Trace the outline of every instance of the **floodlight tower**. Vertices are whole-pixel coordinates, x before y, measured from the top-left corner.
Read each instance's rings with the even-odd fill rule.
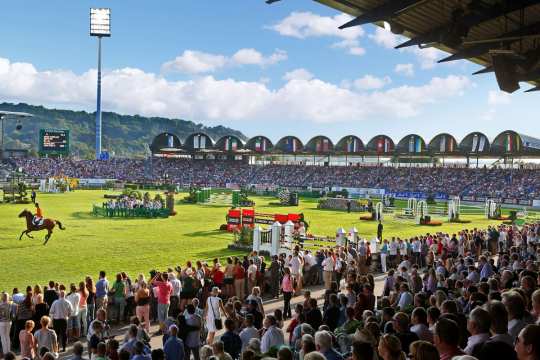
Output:
[[[90,36],[94,36],[98,38],[98,62],[97,85],[97,97],[96,120],[96,132],[95,153],[96,159],[100,159],[101,157],[102,118],[101,109],[101,39],[104,37],[111,37],[111,12],[110,8],[90,8]]]

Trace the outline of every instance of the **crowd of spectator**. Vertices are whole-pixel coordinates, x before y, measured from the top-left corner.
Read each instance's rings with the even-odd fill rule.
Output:
[[[74,359],[81,359],[85,350],[80,340],[85,337],[89,356],[98,359],[223,360],[276,358],[282,360],[401,360],[406,358],[420,360],[475,359],[540,359],[540,239],[540,224],[527,224],[522,227],[504,225],[482,229],[467,229],[453,235],[440,233],[407,238],[385,238],[373,252],[365,241],[311,251],[296,246],[291,253],[267,258],[254,252],[242,258],[215,259],[210,264],[199,261],[133,278],[120,272],[110,282],[103,270],[96,282],[89,276],[79,283],[66,286],[51,281],[47,286],[28,286],[23,293],[16,288],[10,294],[2,293],[0,301],[0,341],[5,359],[15,359],[11,349],[19,349],[22,358],[53,360],[64,352],[69,341],[73,341]],[[383,280],[376,280],[368,269],[379,258],[385,272]],[[283,305],[269,313],[262,297],[276,298],[282,295]],[[113,324],[130,322],[123,339],[112,335]],[[324,285],[324,296],[320,299],[312,296],[309,285]],[[159,325],[159,332],[151,334],[149,324],[153,321]],[[152,336],[161,338],[160,346],[151,345]],[[303,294],[302,301],[291,304],[294,295]]]
[[[439,193],[451,196],[457,195],[495,198],[532,200],[540,198],[540,169],[533,168],[513,169],[490,168],[440,167],[345,166],[271,165],[251,165],[238,161],[202,161],[183,159],[168,159],[159,158],[152,160],[116,159],[107,161],[60,159],[18,159],[16,163],[18,167],[22,167],[29,176],[39,178],[62,176],[81,178],[91,178],[114,179],[129,181],[153,181],[193,186],[225,187],[228,183],[240,186],[261,185],[322,188],[334,186],[365,188],[383,188],[390,192],[409,191],[435,195]]]

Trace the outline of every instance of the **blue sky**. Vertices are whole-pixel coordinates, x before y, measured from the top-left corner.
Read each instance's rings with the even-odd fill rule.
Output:
[[[269,7],[263,0],[189,0],[73,1],[48,1],[26,0],[4,4],[0,19],[0,101],[23,102],[48,106],[92,111],[95,107],[96,39],[89,37],[89,7],[112,7],[112,37],[104,40],[104,109],[121,113],[183,118],[210,125],[222,124],[241,130],[247,135],[265,134],[276,140],[284,135],[294,134],[305,140],[316,134],[325,134],[335,139],[348,134],[356,134],[365,141],[379,133],[386,133],[396,139],[414,131],[429,140],[435,133],[450,132],[458,138],[474,130],[483,131],[491,137],[509,128],[540,138],[540,127],[537,117],[538,94],[516,93],[510,96],[499,92],[493,75],[469,76],[480,67],[465,61],[444,65],[434,64],[445,55],[433,49],[398,51],[391,48],[399,39],[382,29],[369,25],[344,31],[337,30],[337,26],[347,21],[347,16],[310,0],[284,0]]]

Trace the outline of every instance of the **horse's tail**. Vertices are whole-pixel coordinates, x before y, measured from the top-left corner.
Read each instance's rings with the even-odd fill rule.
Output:
[[[55,221],[55,222],[58,226],[60,230],[65,230],[65,226],[64,228],[62,224],[60,221],[56,220]]]

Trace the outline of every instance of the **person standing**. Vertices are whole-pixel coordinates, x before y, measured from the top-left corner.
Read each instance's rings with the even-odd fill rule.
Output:
[[[59,298],[52,303],[50,310],[50,316],[53,320],[53,327],[62,345],[62,351],[65,352],[68,338],[67,329],[68,320],[72,313],[73,313],[73,309],[71,303],[65,299],[65,291],[61,290],[59,294]]]
[[[193,354],[194,360],[199,360],[199,350],[201,343],[201,335],[202,319],[196,312],[195,306],[192,304],[188,304],[186,308],[187,312],[186,319],[186,323],[189,328],[184,345],[186,354],[186,359],[190,359],[190,355]]]
[[[377,239],[378,237],[379,241],[382,241],[383,233],[383,229],[384,227],[380,219],[379,218],[377,229]]]
[[[28,320],[25,324],[24,329],[20,331],[19,336],[20,350],[21,358],[35,359],[36,355],[37,345],[34,335],[33,337],[32,331],[35,325],[33,320]]]
[[[294,292],[293,279],[290,272],[290,268],[285,268],[281,288],[282,289],[284,305],[283,312],[284,319],[292,317],[290,302],[292,298]]]
[[[114,313],[116,316],[116,320],[118,324],[123,320],[126,303],[126,297],[127,289],[126,284],[122,278],[122,274],[118,273],[116,276],[116,280],[113,285],[111,289],[113,299],[113,303]]]
[[[11,321],[11,304],[9,300],[9,294],[4,292],[1,294],[0,305],[0,339],[2,347],[2,351],[4,355],[11,351],[11,341],[10,337]]]
[[[331,283],[332,281],[335,264],[332,251],[329,251],[326,255],[326,256],[322,263],[323,271],[323,276],[324,286],[326,290],[330,290],[331,288]]]
[[[206,326],[208,331],[207,344],[213,344],[216,331],[221,330],[222,324],[221,316],[221,312],[226,313],[225,309],[222,302],[221,298],[218,297],[220,291],[218,287],[213,287],[209,297],[207,299],[206,306],[204,312],[204,317],[206,320]]]
[[[385,273],[387,272],[387,261],[389,249],[388,248],[388,241],[385,239],[382,244],[380,252],[380,257],[382,272]]]
[[[178,327],[175,325],[171,325],[169,328],[169,332],[170,336],[167,339],[163,347],[166,356],[164,357],[168,360],[184,360],[185,356],[185,350],[183,341],[178,337]]]
[[[54,330],[49,329],[50,319],[48,316],[43,316],[40,320],[41,328],[35,332],[35,337],[37,344],[38,350],[45,347],[51,352],[57,356],[58,350],[58,345],[57,336]]]
[[[35,189],[32,189],[31,196],[31,200],[34,205],[36,203],[36,199],[37,195]]]
[[[158,320],[160,324],[160,330],[165,332],[165,321],[167,318],[170,305],[170,297],[173,290],[172,286],[168,280],[168,274],[158,272],[151,282],[155,286],[157,287],[158,313]]]
[[[106,280],[106,275],[105,271],[100,271],[99,275],[99,279],[96,284],[95,289],[96,287],[96,301],[95,310],[102,308],[106,310],[107,306],[107,302],[108,300],[107,296],[109,289],[109,283],[107,279]]]
[[[284,344],[284,336],[282,330],[276,326],[277,324],[276,318],[272,315],[267,315],[264,321],[264,327],[266,330],[263,335],[261,339],[261,353],[265,353],[269,351],[273,347],[279,347]]]
[[[280,278],[280,264],[279,264],[277,255],[272,256],[272,261],[268,270],[268,272],[270,275],[269,279],[270,287],[270,291],[272,298],[276,298],[279,296]]]
[[[66,300],[70,303],[73,311],[71,313],[68,320],[68,338],[74,338],[78,339],[80,336],[80,332],[79,309],[79,305],[81,297],[74,283],[70,284],[70,293],[66,296]]]
[[[144,327],[148,333],[150,330],[150,320],[149,316],[150,310],[150,301],[151,299],[149,290],[145,281],[139,281],[139,287],[135,294],[136,311],[136,315],[139,320]]]

